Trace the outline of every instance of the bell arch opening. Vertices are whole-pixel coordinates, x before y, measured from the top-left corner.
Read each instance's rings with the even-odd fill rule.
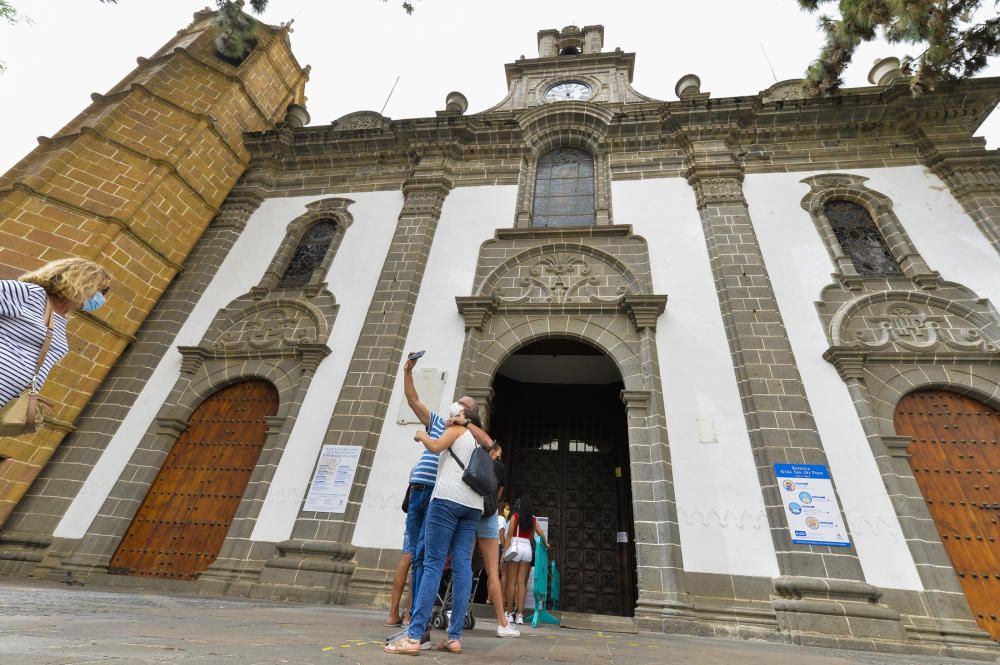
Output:
[[[554,590],[557,609],[579,613],[633,616],[638,595],[630,465],[626,413],[620,395],[624,386],[621,372],[615,362],[601,350],[580,341],[564,338],[548,338],[525,344],[505,359],[494,374],[491,434],[502,443],[507,482],[504,499],[512,503],[512,513],[519,499],[537,515],[546,518],[552,552],[559,574],[559,588]]]

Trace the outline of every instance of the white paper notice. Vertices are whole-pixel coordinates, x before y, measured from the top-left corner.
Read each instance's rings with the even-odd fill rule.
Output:
[[[306,500],[304,510],[318,512],[345,513],[347,504],[359,460],[362,446],[323,445]]]
[[[829,473],[825,465],[775,464],[774,466],[792,542],[796,544],[837,546],[848,547],[850,543]]]

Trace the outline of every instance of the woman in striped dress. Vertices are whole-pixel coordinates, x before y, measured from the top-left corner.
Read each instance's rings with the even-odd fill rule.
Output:
[[[53,334],[49,349],[38,375],[38,387],[42,385],[52,368],[69,351],[66,330],[66,316],[74,310],[93,311],[103,305],[110,288],[110,275],[94,262],[79,258],[70,258],[51,262],[14,280],[0,280],[0,409],[23,392],[32,381],[35,366],[47,333],[46,317],[47,305],[51,304]]]

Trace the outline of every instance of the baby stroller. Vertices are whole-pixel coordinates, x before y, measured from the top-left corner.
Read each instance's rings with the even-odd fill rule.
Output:
[[[439,630],[447,630],[450,620],[451,611],[453,603],[453,585],[452,562],[450,554],[446,560],[441,582],[434,607],[432,610],[430,627]],[[473,581],[469,601],[469,607],[463,622],[463,630],[470,630],[475,628],[476,620],[472,613],[472,603],[477,591],[483,567],[483,562],[476,549],[473,559]]]

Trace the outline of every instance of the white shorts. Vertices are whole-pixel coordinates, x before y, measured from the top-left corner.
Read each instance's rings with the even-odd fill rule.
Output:
[[[532,562],[532,550],[530,542],[527,538],[515,537],[512,542],[512,546],[514,547],[515,555],[510,561],[513,562]]]

